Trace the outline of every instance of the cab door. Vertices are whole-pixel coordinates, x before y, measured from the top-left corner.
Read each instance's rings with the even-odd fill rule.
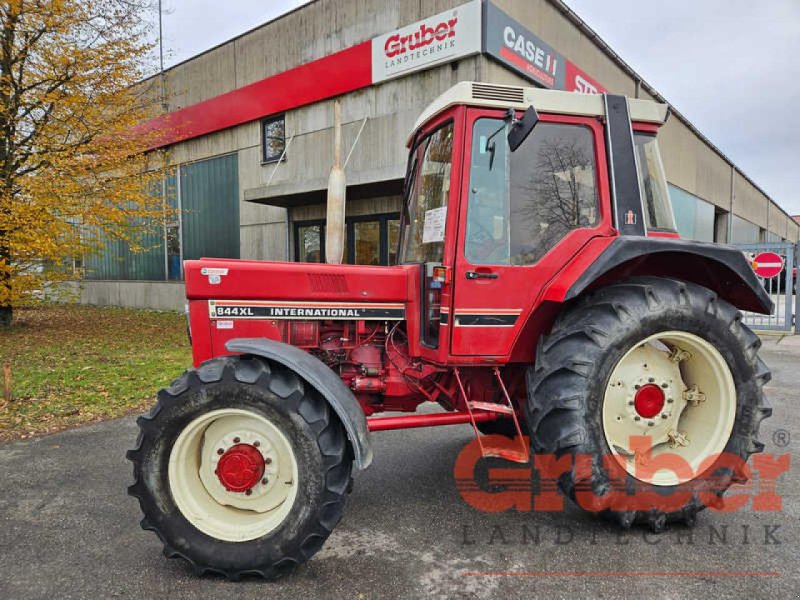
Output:
[[[412,175],[406,186],[405,206],[401,224],[400,263],[417,265],[419,269],[419,313],[407,315],[410,336],[409,345],[413,353],[433,362],[443,362],[448,356],[450,339],[448,318],[452,297],[451,273],[455,258],[455,248],[459,211],[459,195],[461,191],[463,144],[460,139],[466,111],[465,107],[455,107],[434,118],[415,142],[410,157],[409,171]]]
[[[451,354],[459,356],[508,356],[514,342],[544,287],[590,238],[611,233],[603,129],[598,119],[544,115],[524,143],[513,153],[509,150],[506,138],[509,125],[503,111],[472,109],[468,112],[465,135],[465,160],[460,219],[453,283]]]

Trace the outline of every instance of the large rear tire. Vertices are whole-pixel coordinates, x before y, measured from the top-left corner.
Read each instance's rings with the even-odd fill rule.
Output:
[[[705,287],[677,280],[650,277],[632,279],[591,292],[558,317],[549,335],[540,339],[535,367],[528,369],[528,415],[534,452],[573,456],[571,468],[557,480],[561,491],[586,509],[607,516],[626,528],[635,523],[647,523],[653,531],[662,531],[670,521],[694,523],[697,513],[709,504],[718,505],[730,484],[747,480],[742,466],[751,454],[764,450],[757,438],[760,422],[772,413],[761,388],[770,378],[769,370],[757,355],[761,340],[742,323],[739,311]],[[661,454],[679,457],[692,468],[685,471],[660,470],[643,477],[648,463]],[[639,445],[643,439],[653,449],[649,454]]]
[[[258,358],[224,357],[205,362],[201,367],[189,371],[158,395],[158,401],[149,414],[137,420],[140,430],[137,446],[127,454],[134,466],[134,481],[128,492],[139,500],[143,514],[142,528],[155,531],[163,543],[165,556],[186,558],[196,573],[217,572],[235,581],[247,573],[272,579],[288,572],[319,550],[341,517],[350,480],[352,459],[343,427],[322,396],[290,370]]]

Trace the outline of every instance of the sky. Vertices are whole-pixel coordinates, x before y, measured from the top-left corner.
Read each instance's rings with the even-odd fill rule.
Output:
[[[800,65],[800,1],[796,0],[640,0],[566,0],[567,4],[634,69],[743,171],[790,214],[800,214],[800,114]],[[163,0],[164,45],[167,50],[166,66],[175,64],[306,3],[307,0],[228,0],[221,5],[218,0]],[[558,48],[564,55],[569,56],[569,48]]]

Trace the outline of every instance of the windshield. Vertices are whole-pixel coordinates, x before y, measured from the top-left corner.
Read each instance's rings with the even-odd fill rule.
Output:
[[[441,262],[443,258],[445,227],[450,183],[453,137],[453,126],[452,122],[441,127],[422,140],[414,149],[411,162],[412,171],[408,188],[401,237],[400,263],[427,262]]]

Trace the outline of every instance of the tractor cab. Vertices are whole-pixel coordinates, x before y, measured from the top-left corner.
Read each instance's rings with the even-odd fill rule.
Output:
[[[677,237],[667,186],[656,138],[657,128],[667,120],[667,106],[650,101],[469,82],[461,82],[435,101],[419,119],[411,136],[399,257],[399,263],[423,263],[421,351],[432,359],[462,356],[507,356],[520,331],[520,316],[530,314],[545,287],[590,240],[624,234]]]

